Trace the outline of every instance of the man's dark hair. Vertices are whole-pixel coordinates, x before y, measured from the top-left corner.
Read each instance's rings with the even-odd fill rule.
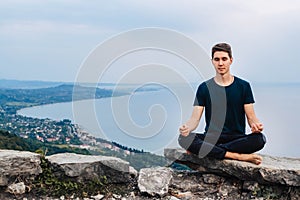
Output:
[[[215,45],[212,47],[212,58],[214,57],[214,53],[217,51],[222,51],[227,52],[230,58],[232,58],[232,53],[231,46],[229,44],[225,43],[219,43]]]

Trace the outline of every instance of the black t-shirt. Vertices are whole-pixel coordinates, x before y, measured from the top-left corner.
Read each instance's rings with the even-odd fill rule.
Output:
[[[222,135],[226,134],[245,134],[245,115],[244,104],[255,103],[254,99],[250,85],[248,82],[237,77],[234,77],[234,80],[232,84],[228,86],[221,86],[216,83],[213,78],[199,85],[194,102],[194,106],[205,106],[205,120],[206,122],[205,133],[222,133]]]

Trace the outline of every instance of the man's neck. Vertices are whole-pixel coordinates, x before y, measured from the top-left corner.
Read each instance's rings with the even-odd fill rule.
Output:
[[[234,80],[234,76],[229,73],[227,74],[223,74],[225,75],[218,74],[214,77],[214,81],[219,85],[224,86],[228,86],[232,84]]]

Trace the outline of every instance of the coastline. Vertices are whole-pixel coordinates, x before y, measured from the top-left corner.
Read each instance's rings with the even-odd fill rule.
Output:
[[[267,137],[267,143],[264,149],[259,153],[276,156],[283,157],[299,158],[299,150],[297,149],[299,136],[292,133],[299,132],[299,127],[293,124],[297,124],[297,115],[300,111],[300,106],[292,104],[285,105],[285,107],[280,106],[284,102],[292,101],[297,102],[300,98],[297,91],[300,91],[300,87],[295,88],[283,87],[279,88],[267,85],[267,86],[260,87],[256,86],[255,91],[255,98],[257,103],[255,103],[255,109],[258,116],[261,119],[265,126],[265,133]],[[114,138],[111,140],[115,141],[115,136],[116,130],[114,129],[111,131],[113,135],[108,135],[108,138]],[[91,135],[94,135],[93,131],[86,129]],[[279,106],[279,109],[275,108],[275,105]],[[270,117],[270,113],[275,114]],[[95,134],[96,138],[98,138],[97,133]],[[105,113],[107,111],[99,111]],[[285,116],[289,116],[289,118],[283,117]],[[106,123],[104,120],[100,122]],[[83,126],[84,129],[88,126]],[[271,99],[273,103],[270,104]],[[132,145],[136,143],[131,142]],[[145,94],[145,100],[147,97]],[[199,130],[200,133],[203,130]],[[123,141],[118,143],[124,143]],[[277,111],[274,113],[275,109]],[[128,146],[133,146],[129,144]]]
[[[55,105],[59,105],[63,107],[64,107],[71,104],[75,102],[96,101],[100,101],[104,99],[108,99],[108,97],[102,97],[104,98],[90,99],[85,99],[73,101],[65,102],[60,102],[40,105],[27,107],[22,109],[18,110],[16,115],[18,115],[24,118],[34,118],[38,120],[45,120],[45,119],[57,122],[64,120],[70,120],[72,125],[75,129],[74,133],[75,132],[78,137],[83,143],[82,145],[72,145],[70,146],[91,150],[97,150],[98,148],[94,146],[98,146],[101,148],[104,146],[109,147],[111,150],[116,151],[120,151],[120,148],[116,147],[114,147],[110,144],[116,142],[112,140],[107,140],[107,138],[103,137],[99,137],[95,136],[95,134],[91,132],[84,126],[78,123],[75,123],[73,118],[69,116],[62,117],[58,118],[55,118],[47,116],[46,117],[38,115],[29,115],[23,112],[31,109],[35,109],[42,108]],[[139,94],[156,92],[158,90],[156,89],[154,90],[141,90],[136,92],[134,92]],[[131,94],[127,93],[123,95],[119,95],[111,97],[109,98],[122,98]],[[129,149],[133,149],[136,151],[143,151],[143,149],[136,149],[136,147],[126,145],[126,146],[123,147],[128,147]],[[102,140],[102,142],[98,143],[97,144],[97,140]],[[126,151],[126,154],[130,154],[130,152]],[[103,143],[109,144],[107,145],[103,145]],[[121,143],[117,143],[115,144],[120,144],[122,147]],[[164,154],[163,153],[162,151],[160,155]]]

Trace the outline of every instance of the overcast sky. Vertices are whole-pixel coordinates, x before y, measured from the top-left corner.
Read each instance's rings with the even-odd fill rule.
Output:
[[[125,31],[146,27],[159,27],[177,31],[191,38],[204,48],[209,55],[211,46],[218,42],[227,42],[231,44],[233,49],[234,63],[232,67],[232,72],[241,77],[256,82],[299,82],[300,66],[300,0],[253,0],[249,1],[227,0],[211,0],[207,1],[197,0],[182,1],[176,0],[163,1],[159,0],[118,0],[104,1],[88,0],[1,0],[0,7],[0,79],[38,80],[55,81],[74,81],[81,65],[84,60],[95,47],[110,38]]]

